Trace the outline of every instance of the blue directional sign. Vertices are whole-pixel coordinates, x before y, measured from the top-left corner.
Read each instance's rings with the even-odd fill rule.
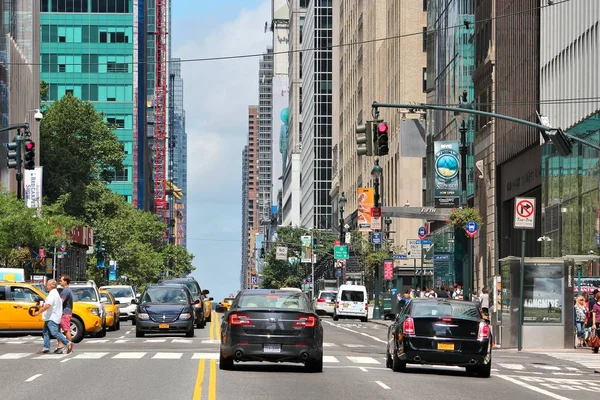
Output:
[[[427,231],[425,227],[420,227],[418,230],[418,235],[420,239],[424,239],[427,235]]]
[[[383,238],[383,232],[372,232],[371,237],[371,243],[374,244],[382,244]]]
[[[465,229],[466,232],[468,236],[472,238],[477,234],[478,230],[478,224],[474,221],[469,221],[466,226]]]

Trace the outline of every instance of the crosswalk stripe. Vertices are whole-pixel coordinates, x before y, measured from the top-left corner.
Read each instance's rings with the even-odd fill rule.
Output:
[[[352,361],[353,363],[362,364],[380,364],[380,362],[371,357],[363,357],[347,356],[348,360]]]
[[[206,340],[202,340],[202,343],[205,344],[219,344],[222,342],[219,340],[212,340],[208,339]]]
[[[114,359],[141,359],[147,353],[145,352],[121,352],[112,357]]]
[[[118,342],[119,344],[122,343],[126,343],[130,341],[127,339],[120,339],[115,341],[116,345]]]
[[[333,343],[328,343],[324,342],[323,345],[323,347],[337,347],[337,344]]]
[[[76,355],[72,358],[79,359],[99,359],[103,357],[109,353],[105,352],[85,352]]]
[[[351,348],[361,348],[366,346],[362,344],[361,344],[344,344],[344,346]]]
[[[211,353],[195,353],[192,355],[192,359],[219,359],[219,353],[213,353],[215,352]]]
[[[43,354],[36,357],[34,357],[34,359],[38,359],[51,360],[60,359],[66,357],[67,354]]]
[[[146,343],[162,343],[166,342],[166,339],[147,339],[143,341]]]
[[[538,365],[534,364],[535,367],[540,369],[556,371],[560,371],[561,368],[556,366],[542,365]]]
[[[179,359],[182,357],[183,353],[176,353],[162,352],[158,352],[151,358],[154,359]]]
[[[91,339],[84,342],[89,343],[107,343],[108,341],[108,339]]]
[[[26,357],[30,355],[32,353],[8,353],[0,355],[0,359],[5,359],[3,360],[12,359],[18,359]]]
[[[336,357],[332,356],[328,356],[324,355],[323,358],[323,362],[326,363],[339,363],[339,361]]]
[[[513,370],[524,370],[525,368],[523,365],[519,364],[511,364],[499,363],[494,364],[496,365],[503,368]]]

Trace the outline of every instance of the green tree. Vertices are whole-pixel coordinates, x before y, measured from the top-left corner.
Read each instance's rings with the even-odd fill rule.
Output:
[[[56,201],[60,196],[68,195],[64,203],[66,212],[80,218],[84,216],[84,196],[87,186],[96,181],[108,182],[112,172],[123,168],[124,153],[123,148],[114,132],[108,127],[101,114],[96,111],[91,103],[79,99],[68,93],[62,99],[51,104],[48,108],[40,125],[41,148],[40,153],[41,164],[44,165],[44,174],[43,189],[50,202]]]

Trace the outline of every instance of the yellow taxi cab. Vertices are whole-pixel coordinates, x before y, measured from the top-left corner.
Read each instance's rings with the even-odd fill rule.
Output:
[[[105,290],[99,290],[100,297],[106,313],[106,326],[110,331],[115,331],[120,329],[120,302],[114,298],[114,297],[109,291]]]
[[[229,310],[230,307],[234,299],[234,297],[225,297],[220,303],[220,305],[228,310]]]
[[[41,333],[44,324],[41,315],[36,316],[32,316],[32,314],[38,306],[40,302],[44,301],[47,295],[31,284],[27,283],[1,281],[0,284],[0,332],[30,332]],[[73,315],[71,321],[71,332],[72,338],[75,343],[81,342],[85,334],[94,335],[102,329],[102,321],[98,307],[85,303],[73,302]]]
[[[207,322],[211,322],[212,310],[212,302],[214,299],[213,297],[209,297],[205,295],[204,294],[204,298],[205,314],[205,321]]]

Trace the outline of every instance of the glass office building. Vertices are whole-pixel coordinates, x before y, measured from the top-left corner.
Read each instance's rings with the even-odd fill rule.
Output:
[[[138,94],[140,90],[137,74],[141,73],[134,61],[138,61],[138,44],[144,32],[137,27],[144,15],[142,2],[127,0],[41,0],[41,79],[49,85],[49,101],[59,100],[68,92],[81,99],[92,102],[98,112],[103,112],[106,122],[112,125],[126,153],[123,170],[115,172],[110,188],[135,204],[145,204],[138,198],[134,199],[134,165],[137,169],[137,162],[134,158],[134,140],[140,124]],[[144,181],[137,170],[138,181]]]

